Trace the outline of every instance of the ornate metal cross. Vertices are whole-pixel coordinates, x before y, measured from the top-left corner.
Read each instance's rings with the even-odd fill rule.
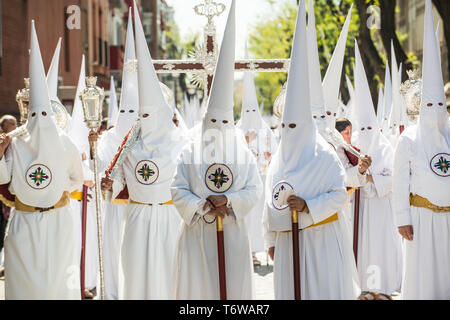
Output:
[[[204,43],[196,49],[194,53],[189,56],[193,59],[185,60],[154,60],[155,69],[157,73],[194,73],[203,79],[205,86],[205,95],[209,96],[210,91],[212,84],[218,53],[218,46],[216,36],[216,29],[213,23],[213,18],[223,13],[226,7],[223,3],[218,3],[212,0],[204,0],[205,3],[194,6],[194,12],[198,15],[207,17],[208,22],[204,29]],[[245,59],[243,60],[237,60],[235,64],[235,71],[241,71],[270,72],[287,72],[289,67],[289,59]]]

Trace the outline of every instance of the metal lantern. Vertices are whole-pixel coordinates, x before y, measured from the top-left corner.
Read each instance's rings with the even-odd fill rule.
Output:
[[[30,78],[24,78],[25,87],[26,88],[20,89],[16,95],[16,101],[18,104],[20,115],[20,125],[23,125],[27,121],[29,112],[30,92]]]
[[[80,97],[82,103],[85,119],[87,125],[89,129],[97,130],[101,125],[102,117],[103,103],[105,96],[104,90],[96,85],[97,77],[86,77],[86,88],[81,92]]]

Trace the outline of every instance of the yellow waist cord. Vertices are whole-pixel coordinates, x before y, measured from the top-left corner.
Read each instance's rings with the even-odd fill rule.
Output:
[[[443,212],[450,212],[450,206],[442,207],[435,205],[425,198],[420,196],[421,195],[416,195],[410,194],[410,205],[413,206],[422,208],[426,208],[433,211],[438,213]]]

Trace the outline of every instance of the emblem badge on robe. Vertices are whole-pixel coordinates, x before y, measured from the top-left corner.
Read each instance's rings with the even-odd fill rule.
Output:
[[[36,189],[43,189],[47,187],[51,182],[52,178],[52,174],[50,170],[47,166],[40,164],[34,164],[26,171],[26,175],[25,177],[28,184],[31,188]]]
[[[450,175],[450,154],[444,153],[439,153],[432,158],[430,162],[430,167],[433,172],[437,175],[443,177],[449,177]]]
[[[135,176],[139,183],[146,185],[150,185],[152,184],[158,179],[159,175],[159,170],[157,166],[154,162],[148,160],[144,160],[139,162],[136,166],[135,171]]]
[[[280,182],[273,187],[272,198],[272,203],[275,209],[282,210],[288,208],[288,205],[281,205],[280,200],[280,192],[284,190],[292,190],[294,189],[289,183],[285,182]]]
[[[229,190],[233,183],[233,176],[232,172],[230,168],[224,164],[212,164],[207,170],[205,176],[205,182],[208,189],[216,193],[223,193]]]

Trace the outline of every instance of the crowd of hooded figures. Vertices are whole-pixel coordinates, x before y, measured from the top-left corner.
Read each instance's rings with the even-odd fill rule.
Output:
[[[254,252],[266,251],[273,261],[275,299],[353,299],[390,299],[399,293],[403,299],[450,299],[450,133],[438,44],[434,28],[431,0],[426,0],[424,28],[421,97],[416,118],[408,118],[405,113],[411,107],[400,93],[401,82],[393,50],[391,68],[387,67],[384,91],[380,90],[380,101],[376,115],[357,41],[355,47],[354,85],[348,80],[351,101],[345,107],[340,100],[339,92],[351,12],[347,16],[325,76],[321,78],[313,2],[309,0],[308,20],[304,0],[299,5],[280,122],[275,130],[264,121],[259,107],[252,72],[244,74],[241,118],[234,124],[235,0],[231,5],[209,97],[202,105],[193,102],[180,112],[171,104],[155,72],[137,7],[130,8],[120,104],[115,115],[110,116],[110,127],[101,134],[89,130],[85,122],[80,94],[85,87],[85,67],[83,59],[74,108],[67,129],[60,129],[54,119],[50,100],[57,100],[59,43],[47,78],[45,73],[34,22],[31,26],[29,117],[23,128],[27,133],[13,138],[5,134],[0,135],[0,182],[12,197],[12,208],[4,243],[5,299],[79,299],[99,295],[100,281],[95,192],[89,197],[85,191],[94,187],[92,142],[97,141],[96,155],[100,174],[103,247],[104,294],[106,299],[221,299],[255,299],[253,274]],[[84,293],[80,284],[82,200],[88,196],[85,256],[83,263]]]

